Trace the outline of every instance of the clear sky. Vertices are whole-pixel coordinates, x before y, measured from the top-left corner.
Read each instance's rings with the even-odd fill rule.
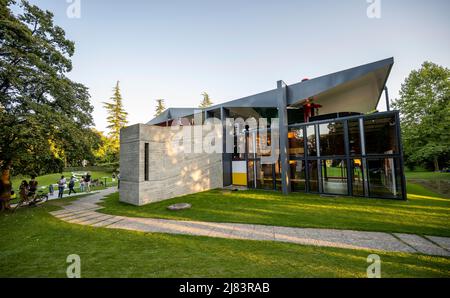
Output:
[[[104,130],[106,126],[106,115],[101,102],[110,99],[115,81],[120,80],[122,93],[130,124],[144,123],[154,117],[155,99],[164,98],[168,107],[197,107],[200,101],[202,92],[207,91],[215,104],[275,88],[277,79],[292,84],[306,77],[311,78],[393,56],[395,63],[388,85],[392,98],[396,97],[401,84],[410,71],[419,67],[426,60],[450,67],[450,0],[381,0],[381,19],[369,18],[366,11],[370,4],[365,0],[264,1],[260,0],[198,0],[162,1],[140,0],[81,0],[81,18],[69,18],[66,11],[72,0],[30,0],[35,4],[54,13],[56,23],[65,29],[68,38],[76,42],[76,52],[73,58],[74,69],[68,76],[89,87],[95,109],[94,117],[97,128]],[[379,108],[385,110],[384,101]]]

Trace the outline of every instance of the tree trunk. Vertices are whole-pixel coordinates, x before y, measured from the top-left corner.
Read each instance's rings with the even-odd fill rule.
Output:
[[[439,172],[440,171],[439,166],[438,158],[436,156],[434,159],[434,164],[435,172]]]
[[[0,185],[0,204],[1,202],[0,211],[7,209],[10,209],[9,203],[11,198],[11,193],[12,187],[10,179],[10,166],[6,166],[5,168],[1,170]]]

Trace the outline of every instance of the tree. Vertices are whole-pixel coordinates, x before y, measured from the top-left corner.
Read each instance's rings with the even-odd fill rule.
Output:
[[[157,101],[157,105],[155,110],[155,114],[154,116],[156,117],[163,113],[164,112],[166,108],[165,107],[164,99],[157,99],[159,100],[155,100]]]
[[[117,155],[116,157],[117,152],[114,151],[112,142],[113,143],[112,139],[108,136],[106,136],[103,132],[93,129],[93,131],[100,140],[99,145],[95,148],[93,148],[93,154],[95,158],[95,162],[98,163],[113,163],[117,161]]]
[[[450,73],[449,69],[430,62],[424,62],[419,70],[413,70],[402,85],[400,92],[400,98],[394,102],[394,107],[400,110],[402,123],[402,132],[404,151],[408,163],[413,163],[417,164],[432,161],[436,172],[440,169],[439,162],[441,160],[447,163],[450,150]]]
[[[199,107],[202,108],[206,108],[212,105],[213,103],[210,98],[209,94],[205,92],[204,91],[201,95],[203,96],[203,99]]]
[[[107,120],[109,124],[107,127],[109,130],[109,135],[112,140],[112,145],[118,159],[119,148],[120,146],[120,130],[127,125],[128,121],[127,120],[128,113],[124,110],[122,102],[122,97],[120,92],[119,81],[117,81],[116,85],[113,90],[114,94],[111,98],[112,103],[104,102],[104,107],[106,108],[108,115]]]
[[[0,0],[0,152],[0,168],[1,172],[0,189],[0,197],[3,207],[10,196],[11,185],[10,178],[11,174],[40,174],[47,171],[61,171],[64,164],[62,157],[58,153],[64,152],[67,158],[89,154],[85,151],[91,124],[93,126],[92,109],[87,88],[81,84],[71,81],[65,74],[73,69],[70,58],[74,53],[75,47],[73,42],[66,39],[64,30],[53,23],[53,13],[44,11],[26,1],[18,3],[18,13],[13,13],[10,7],[16,4],[16,0]]]

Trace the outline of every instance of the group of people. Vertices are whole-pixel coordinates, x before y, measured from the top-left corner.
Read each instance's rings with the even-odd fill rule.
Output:
[[[80,192],[85,192],[85,191],[89,193],[91,191],[90,187],[91,183],[91,176],[89,172],[87,174],[82,176],[80,182]],[[67,184],[67,179],[63,176],[61,176],[57,183],[58,187],[58,198],[62,198]],[[68,194],[70,195],[73,193],[77,193],[75,190],[75,185],[76,179],[73,175],[70,179],[68,184],[69,192]],[[50,186],[49,184],[49,194],[52,195],[54,194],[54,190],[53,185],[52,183]]]
[[[28,201],[34,197],[36,193],[38,184],[38,180],[37,182],[35,176],[31,176],[31,180],[28,182],[25,180],[22,181],[20,186],[19,189],[19,193],[21,200]]]
[[[36,194],[38,187],[38,181],[36,180],[36,176],[32,175],[30,181],[23,180],[19,188],[19,195],[22,200],[28,201],[31,199],[33,199]],[[77,193],[75,189],[75,184],[77,180],[75,176],[72,176],[67,183],[65,176],[61,176],[61,178],[57,181],[58,191],[58,198],[63,198],[63,196],[66,186],[68,186],[69,192],[68,194]],[[91,188],[92,178],[89,172],[81,177],[80,182],[80,192],[90,192]],[[120,174],[113,173],[113,182],[117,177],[118,185],[118,189],[120,186]],[[54,196],[54,185],[50,184],[48,189],[49,195]],[[11,197],[16,197],[15,191],[11,191]]]

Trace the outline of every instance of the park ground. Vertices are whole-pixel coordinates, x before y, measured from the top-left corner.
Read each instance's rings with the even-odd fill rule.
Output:
[[[63,222],[48,214],[73,200],[68,198],[49,202],[39,208],[23,208],[14,214],[8,213],[0,215],[0,231],[2,238],[0,245],[0,276],[19,277],[64,277],[67,266],[66,259],[69,254],[79,254],[82,261],[82,277],[366,277],[368,251],[307,246],[286,243],[212,238],[195,236],[146,233],[88,227]],[[302,194],[285,197],[269,192],[225,192],[216,190],[174,199],[138,208],[120,203],[116,193],[105,200],[103,212],[133,216],[213,221],[240,222],[306,227],[319,227],[411,233],[449,237],[450,198],[432,191],[416,183],[408,183],[408,202],[346,198],[323,198],[319,196]],[[439,257],[416,254],[377,252],[382,260],[382,277],[450,277],[450,258]],[[192,202],[194,207],[176,215],[166,213],[165,208],[170,202]],[[438,177],[448,179],[447,173]]]
[[[64,176],[68,182],[72,176],[75,176],[78,180],[82,175],[85,175],[88,171],[91,175],[93,180],[98,180],[99,182],[106,183],[107,186],[117,186],[117,180],[112,178],[113,172],[109,170],[98,170],[94,171],[81,170],[77,171],[65,171],[61,173],[57,173],[39,176],[35,179],[38,181],[38,189],[44,192],[48,192],[49,187],[50,183],[54,185],[54,191],[57,195],[58,191],[56,184],[59,181],[62,175]],[[11,179],[12,186],[14,191],[18,194],[20,185],[22,180],[30,181],[31,177],[27,176],[16,176]],[[79,179],[75,184],[75,191],[80,191],[80,184]],[[90,190],[95,190],[104,188],[104,186],[92,186]],[[64,193],[68,193],[69,189],[66,186]],[[17,200],[12,201],[14,204]]]

